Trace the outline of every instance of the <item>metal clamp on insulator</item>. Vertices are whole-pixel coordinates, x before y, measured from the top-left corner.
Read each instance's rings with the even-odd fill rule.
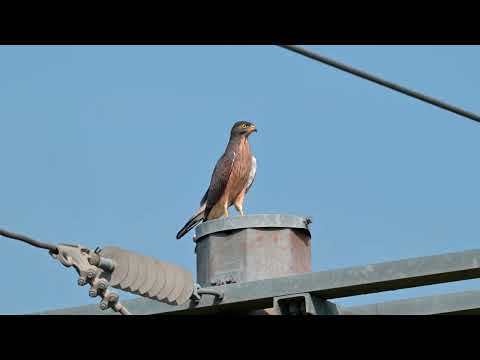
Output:
[[[92,253],[89,258],[88,260],[91,265],[96,266],[107,272],[112,272],[115,268],[115,264],[113,260],[105,257],[100,256],[98,253]]]
[[[107,290],[103,295],[102,298],[101,302],[99,304],[100,309],[103,310],[111,309],[116,312],[118,312],[122,315],[132,315],[123,304],[120,303],[118,294],[111,292]]]

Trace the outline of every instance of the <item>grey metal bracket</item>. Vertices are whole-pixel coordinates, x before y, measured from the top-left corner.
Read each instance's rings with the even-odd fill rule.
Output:
[[[222,291],[214,289],[208,288],[209,289],[202,288],[199,284],[195,284],[194,290],[192,295],[191,298],[194,302],[198,304],[200,301],[202,296],[205,295],[211,295],[215,296],[216,300],[221,301],[222,301],[224,297],[224,293]]]
[[[336,305],[309,293],[301,293],[297,294],[277,297],[274,298],[274,313],[280,315],[340,315]]]

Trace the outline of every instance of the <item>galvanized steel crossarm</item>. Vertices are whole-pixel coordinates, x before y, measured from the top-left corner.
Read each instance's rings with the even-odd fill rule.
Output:
[[[421,297],[410,299],[392,301],[374,304],[350,307],[344,309],[343,313],[351,313],[357,315],[402,315],[406,314],[411,315],[458,314],[480,314],[480,291],[466,291],[464,292],[438,295]]]
[[[203,308],[207,311],[215,310],[242,309],[249,310],[267,308],[272,306],[274,297],[310,292],[324,299],[330,299],[371,293],[468,279],[480,277],[480,250],[472,250],[463,252],[416,258],[329,271],[301,274],[280,278],[263,280],[227,285],[223,286],[225,294],[223,302],[215,303],[213,297],[206,298],[197,306],[196,310]],[[172,307],[170,311],[178,311],[187,310],[188,306],[176,309]]]
[[[308,292],[316,295],[324,299],[330,299],[426,285],[471,279],[480,277],[480,249],[461,252],[415,258],[348,268],[295,275],[286,277],[218,286],[214,288],[224,291],[224,299],[220,302],[213,296],[203,296],[200,302],[196,304],[192,301],[180,306],[175,306],[144,299],[137,299],[123,302],[133,314],[185,313],[191,314],[198,313],[208,313],[227,310],[251,310],[268,308],[272,306],[275,297]],[[80,308],[66,309],[43,314],[63,313],[82,313],[82,308],[89,313],[92,308],[82,307]]]

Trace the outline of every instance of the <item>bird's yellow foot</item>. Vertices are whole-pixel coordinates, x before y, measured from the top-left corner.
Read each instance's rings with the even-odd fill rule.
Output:
[[[244,216],[243,207],[241,206],[237,206],[239,205],[234,204],[235,207],[238,212],[241,216]]]

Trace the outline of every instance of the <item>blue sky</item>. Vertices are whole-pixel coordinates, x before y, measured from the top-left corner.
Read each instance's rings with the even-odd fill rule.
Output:
[[[256,123],[259,130],[250,140],[259,165],[256,182],[245,200],[246,213],[282,213],[312,216],[312,263],[315,271],[479,248],[480,230],[478,218],[480,211],[479,124],[274,46],[0,46],[1,199],[0,227],[55,243],[79,243],[89,247],[115,245],[183,266],[195,273],[194,245],[190,235],[177,242],[174,235],[196,208],[210,180],[211,171],[225,147],[231,125],[241,118]],[[480,46],[307,46],[327,56],[478,113]],[[3,292],[0,302],[0,314],[19,314],[99,302],[88,297],[88,289],[77,287],[75,270],[62,267],[43,251],[6,238],[0,238],[0,269]],[[336,300],[341,304],[358,304],[479,288],[479,280],[468,281]]]

